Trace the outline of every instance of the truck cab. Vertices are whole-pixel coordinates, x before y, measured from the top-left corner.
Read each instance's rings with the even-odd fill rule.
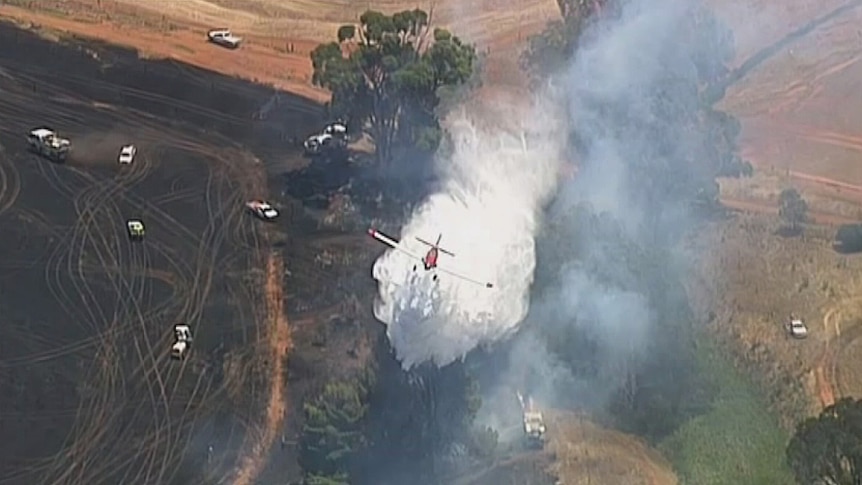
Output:
[[[802,319],[795,317],[791,315],[785,325],[786,330],[791,337],[798,339],[803,339],[807,337],[808,331],[807,327]]]
[[[175,359],[185,359],[193,339],[191,334],[190,327],[186,324],[175,324],[174,331],[175,340],[171,348],[171,356]]]
[[[546,430],[542,413],[534,411],[524,411],[523,418],[524,431],[528,440],[529,444],[535,447],[541,447],[544,445],[545,433]]]
[[[242,41],[241,37],[234,36],[229,29],[214,29],[207,32],[207,37],[208,41],[218,45],[232,49],[235,49],[239,47]]]
[[[304,147],[306,155],[320,155],[334,151],[342,150],[346,148],[348,141],[347,129],[346,125],[340,122],[334,122],[325,126],[322,132],[308,137],[304,143]]]
[[[28,144],[31,150],[45,157],[58,162],[65,161],[71,145],[70,140],[59,137],[51,128],[42,127],[31,130],[27,137]]]

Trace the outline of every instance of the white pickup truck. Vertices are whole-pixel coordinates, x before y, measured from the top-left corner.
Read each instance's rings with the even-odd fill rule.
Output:
[[[181,323],[175,325],[174,330],[175,341],[171,348],[171,356],[175,359],[184,359],[189,351],[190,345],[193,340],[189,326],[189,325]]]
[[[808,329],[803,320],[792,315],[791,315],[785,323],[785,328],[789,335],[797,339],[805,339],[808,334]]]
[[[344,123],[336,122],[326,125],[321,133],[310,136],[304,141],[304,147],[306,155],[320,155],[330,151],[340,150],[346,148],[348,142],[347,129]]]
[[[50,128],[43,127],[34,129],[27,135],[27,141],[31,150],[51,160],[58,162],[62,162],[66,160],[71,145],[69,140],[59,136]]]
[[[234,36],[229,29],[214,29],[207,32],[207,37],[208,41],[218,45],[232,49],[235,49],[239,47],[242,41],[241,37]]]
[[[523,414],[523,421],[524,431],[530,445],[532,446],[541,448],[544,444],[546,427],[545,426],[542,413],[535,411],[525,411]]]

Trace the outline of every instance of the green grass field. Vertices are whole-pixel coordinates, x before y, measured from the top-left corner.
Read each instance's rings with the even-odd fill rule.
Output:
[[[718,391],[711,411],[688,422],[660,444],[660,449],[670,460],[684,485],[791,485],[796,483],[786,463],[784,451],[789,436],[778,425],[777,419],[768,410],[757,388],[711,345],[707,344],[702,347],[702,362],[717,386]]]

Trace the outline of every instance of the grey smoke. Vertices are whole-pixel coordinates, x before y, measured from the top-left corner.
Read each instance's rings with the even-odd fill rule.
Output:
[[[587,33],[573,61],[554,81],[568,109],[569,122],[578,134],[580,169],[575,179],[562,188],[548,213],[549,224],[542,237],[566,234],[557,245],[546,245],[543,268],[555,274],[536,274],[542,289],[533,295],[529,329],[514,346],[510,356],[510,368],[501,382],[504,387],[535,387],[531,392],[542,406],[568,406],[604,400],[629,370],[650,350],[658,312],[642,282],[658,283],[677,267],[650,268],[647,255],[620,242],[631,241],[637,247],[663,244],[662,237],[694,227],[686,204],[696,194],[707,170],[697,160],[707,158],[700,135],[684,128],[689,120],[676,118],[682,105],[698,102],[697,79],[704,68],[697,65],[713,46],[701,44],[682,28],[683,19],[698,2],[673,0],[657,1],[634,0],[625,5],[619,18],[596,25]],[[578,349],[553,349],[553,336],[568,332],[587,332],[597,345],[596,373],[590,380],[591,386],[574,378],[571,371],[557,361],[559,352],[574,353]],[[584,208],[619,227],[619,233],[608,233],[574,225],[590,218],[571,216]],[[497,419],[499,401],[487,400],[482,414],[487,421]],[[655,93],[665,93],[675,103],[662,103]],[[691,160],[690,166],[679,167],[679,160]]]

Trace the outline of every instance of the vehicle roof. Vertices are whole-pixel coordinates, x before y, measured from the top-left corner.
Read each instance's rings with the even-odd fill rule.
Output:
[[[50,129],[45,127],[41,127],[43,128],[38,128],[33,130],[29,133],[36,136],[41,137],[48,135],[54,134],[53,130]]]
[[[190,325],[186,324],[180,323],[175,325],[175,329],[184,329],[182,328],[188,329]]]
[[[230,37],[237,39],[239,39],[239,37],[235,35],[228,29],[218,29],[216,30],[212,30],[208,32],[208,35],[222,35]]]
[[[143,225],[142,221],[138,220],[128,220],[127,223],[130,226],[143,226]]]

